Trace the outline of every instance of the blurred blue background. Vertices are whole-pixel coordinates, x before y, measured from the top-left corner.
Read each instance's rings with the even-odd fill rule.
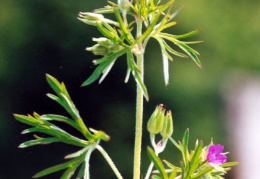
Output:
[[[56,144],[20,149],[16,148],[19,144],[33,137],[29,134],[20,136],[20,132],[29,126],[18,122],[13,118],[13,113],[26,114],[36,111],[40,114],[51,113],[67,115],[60,106],[47,98],[45,94],[52,91],[45,80],[45,73],[51,74],[59,80],[64,81],[71,96],[88,126],[103,130],[111,136],[111,141],[102,144],[111,156],[124,176],[132,177],[132,170],[135,116],[135,83],[132,77],[128,84],[124,84],[126,65],[125,57],[118,59],[114,67],[101,85],[95,83],[87,87],[81,88],[80,86],[93,71],[94,67],[91,61],[96,58],[93,54],[84,50],[85,48],[93,45],[92,37],[102,37],[95,27],[84,24],[76,19],[78,12],[87,12],[106,5],[106,1],[98,0],[93,1],[81,0],[76,1],[68,0],[64,1],[36,0],[0,0],[0,149],[1,160],[0,179],[13,178],[27,179],[39,171],[47,167],[64,162],[63,156],[79,149],[63,144]],[[229,150],[228,134],[229,128],[225,127],[227,123],[224,107],[224,100],[220,89],[229,74],[235,71],[247,73],[258,73],[260,69],[260,53],[259,46],[260,34],[259,11],[260,1],[253,0],[249,1],[183,0],[177,0],[175,9],[184,4],[185,6],[175,19],[179,23],[169,30],[174,34],[182,34],[198,28],[202,28],[201,33],[190,39],[204,40],[204,43],[191,46],[199,51],[203,69],[199,69],[190,59],[181,59],[177,57],[170,64],[170,82],[168,86],[164,86],[161,55],[157,41],[150,40],[145,57],[145,81],[151,101],[144,103],[144,135],[142,173],[146,172],[149,162],[146,152],[146,147],[149,143],[149,135],[146,129],[146,124],[156,105],[163,103],[167,109],[172,109],[175,129],[173,136],[176,140],[180,140],[186,128],[190,128],[190,145],[192,150],[196,139],[202,139],[207,144],[214,138],[215,143],[220,143],[226,146],[225,152]],[[93,178],[100,178],[100,172],[108,178],[115,178],[100,154],[96,151],[91,159],[91,174]],[[166,152],[160,156],[176,164],[180,162],[180,155],[173,145],[169,144]],[[58,178],[62,173],[58,173],[44,178]],[[228,155],[229,160],[236,160],[232,153]],[[231,178],[234,172],[230,172],[229,177]]]

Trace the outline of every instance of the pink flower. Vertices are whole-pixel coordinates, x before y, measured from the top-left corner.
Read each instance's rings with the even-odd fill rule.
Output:
[[[208,149],[208,151],[207,158],[209,163],[213,163],[219,165],[221,165],[226,162],[227,157],[223,154],[220,154],[223,152],[224,148],[224,146],[219,145],[221,144],[214,145],[215,144],[211,145]]]

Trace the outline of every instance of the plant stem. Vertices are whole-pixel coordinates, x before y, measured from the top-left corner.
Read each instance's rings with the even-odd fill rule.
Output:
[[[116,167],[112,160],[103,148],[99,145],[96,146],[96,147],[106,160],[110,166],[111,168],[114,172],[118,179],[123,179],[122,175],[120,173]]]
[[[137,84],[137,89],[136,108],[136,121],[135,136],[135,140],[134,159],[134,174],[133,178],[135,179],[139,179],[140,177],[141,157],[141,151],[142,137],[142,133],[143,113],[143,93],[141,87],[140,88]],[[143,81],[143,56],[142,42],[141,42],[137,44],[138,46],[138,54],[136,54],[137,60],[137,65],[140,71],[139,75],[140,75],[141,80]],[[137,27],[137,38],[141,36],[142,34],[142,19],[138,17],[136,17]]]
[[[84,177],[82,178],[86,179],[90,179],[89,164],[89,162],[91,154],[95,148],[93,145],[87,152],[86,156],[85,157],[85,166]]]
[[[147,173],[144,179],[149,179],[149,177],[152,171],[154,165],[153,162],[151,162],[147,171]]]

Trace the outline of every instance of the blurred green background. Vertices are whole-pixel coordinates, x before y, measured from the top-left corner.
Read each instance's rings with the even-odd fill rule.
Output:
[[[102,144],[111,156],[124,176],[132,177],[132,170],[135,116],[135,83],[132,77],[127,85],[123,83],[127,66],[125,57],[119,59],[110,73],[101,85],[95,83],[87,87],[81,88],[81,83],[93,72],[94,68],[91,61],[96,58],[93,54],[84,50],[88,46],[93,46],[92,37],[102,37],[95,27],[86,25],[76,19],[78,12],[87,12],[106,5],[106,1],[100,0],[91,1],[87,0],[67,0],[63,1],[49,0],[0,0],[0,7],[0,153],[1,157],[0,178],[5,179],[27,179],[39,171],[47,167],[64,162],[63,156],[79,149],[63,144],[56,144],[20,149],[16,148],[19,144],[27,140],[32,139],[32,135],[20,135],[20,132],[29,127],[14,120],[13,113],[26,114],[35,111],[41,114],[47,113],[66,114],[61,107],[47,98],[45,94],[52,91],[45,79],[45,73],[49,73],[59,80],[64,81],[72,98],[79,110],[87,125],[97,129],[102,129],[112,137],[110,142]],[[233,71],[259,72],[260,68],[260,53],[259,46],[260,34],[259,11],[260,1],[253,0],[248,1],[184,0],[177,0],[175,9],[184,4],[184,8],[176,18],[178,24],[169,30],[174,34],[182,34],[198,28],[202,28],[201,32],[192,39],[205,40],[203,44],[191,46],[201,53],[200,59],[202,63],[203,69],[199,69],[190,59],[181,59],[176,56],[174,62],[170,63],[170,82],[168,86],[164,86],[161,55],[157,42],[152,40],[148,46],[145,56],[145,82],[147,86],[150,98],[150,102],[144,104],[144,143],[142,173],[146,171],[149,162],[145,146],[149,145],[149,138],[146,129],[146,123],[157,104],[163,103],[167,109],[171,109],[173,113],[175,130],[173,135],[175,139],[180,140],[185,129],[189,127],[191,136],[190,144],[192,148],[196,139],[203,139],[206,144],[210,142],[212,136],[216,143],[225,144],[227,152],[229,147],[227,134],[229,129],[225,127],[226,121],[224,113],[224,106],[220,91],[220,87],[228,74]],[[92,178],[100,178],[100,173],[107,178],[115,178],[100,154],[96,151],[91,159],[91,172]],[[166,152],[161,156],[178,165],[180,159],[178,151],[169,143]],[[44,178],[59,178],[59,173]],[[228,156],[232,158],[232,153]],[[109,17],[114,18],[113,14]]]

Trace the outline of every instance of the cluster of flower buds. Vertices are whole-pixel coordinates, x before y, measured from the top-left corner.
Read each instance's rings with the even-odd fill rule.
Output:
[[[112,54],[120,50],[121,50],[122,47],[112,42],[111,40],[104,37],[100,37],[102,38],[93,38],[92,40],[98,43],[94,45],[94,46],[86,48],[86,50],[91,51],[96,55],[100,55],[105,56]]]
[[[161,105],[157,106],[156,106],[155,110],[151,116],[148,122],[147,127],[148,131],[153,135],[160,133],[163,138],[163,139],[167,139],[172,135],[173,131],[173,122],[172,115],[170,110],[166,112],[166,116],[165,113],[166,110],[163,107],[162,103]]]

